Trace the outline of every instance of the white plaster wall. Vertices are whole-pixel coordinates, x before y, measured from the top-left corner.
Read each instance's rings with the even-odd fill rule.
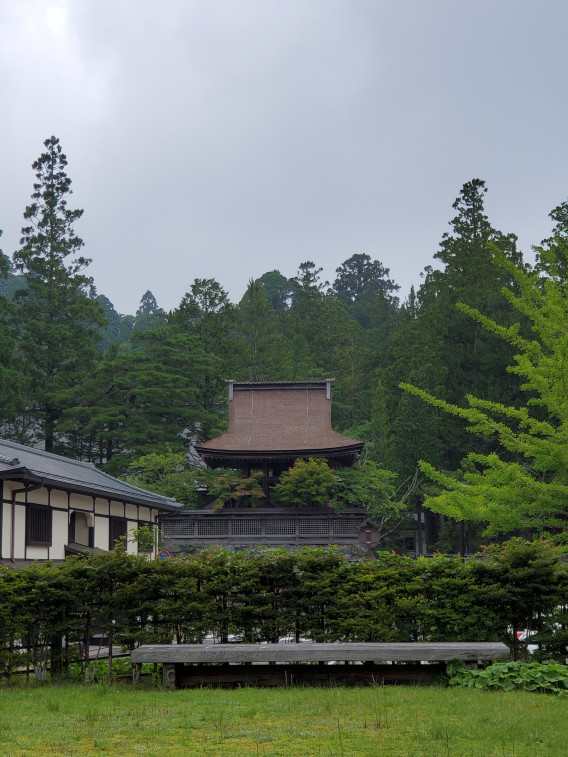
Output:
[[[57,559],[54,555],[50,555],[47,546],[28,546],[26,550],[26,555],[27,559],[32,560],[46,560],[51,556],[52,558]]]
[[[2,527],[1,531],[2,535],[2,542],[0,545],[0,557],[10,557],[10,544],[11,522],[11,505],[4,503],[0,514],[2,518]]]
[[[86,546],[89,544],[89,529],[87,515],[75,510],[75,537],[74,541],[79,544]]]
[[[79,510],[87,510],[91,511],[93,508],[93,501],[92,497],[80,494],[72,493],[70,498],[71,508]]]
[[[150,508],[143,507],[139,507],[139,514],[140,520],[145,521],[150,521],[152,518],[152,514]]]
[[[15,537],[14,541],[15,545],[14,552],[14,557],[17,559],[23,559],[26,557],[25,550],[25,507],[16,503],[15,512]]]
[[[68,542],[68,512],[54,510],[52,514],[52,545],[49,551],[49,558],[58,560],[65,558],[65,546]]]
[[[59,490],[54,489],[51,493],[51,498],[50,502],[51,506],[59,508],[68,509],[68,498],[67,493]],[[30,493],[29,500],[34,502],[36,501],[33,495],[36,493]]]
[[[35,504],[49,505],[49,492],[44,488],[40,489],[29,492],[28,497],[28,501]],[[17,499],[23,498],[25,495],[21,494],[17,495]]]
[[[109,547],[109,523],[108,518],[99,517],[95,517],[94,546],[101,549],[108,551]]]
[[[138,553],[138,547],[136,542],[134,539],[132,532],[133,529],[137,529],[139,525],[138,521],[134,520],[127,520],[127,541],[126,550],[128,554],[132,554],[134,555]]]
[[[110,515],[118,517],[124,517],[124,506],[122,502],[111,501],[110,506]]]
[[[126,518],[132,520],[138,520],[138,509],[136,505],[130,504],[126,504],[125,513],[126,511]]]
[[[95,503],[95,513],[109,515],[109,504],[107,500],[96,498]]]

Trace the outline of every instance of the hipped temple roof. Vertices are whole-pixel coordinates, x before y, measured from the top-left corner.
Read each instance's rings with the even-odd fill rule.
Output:
[[[310,455],[339,453],[358,454],[363,447],[363,443],[334,431],[331,426],[331,402],[330,381],[311,382],[261,382],[243,383],[229,382],[229,428],[225,434],[196,446],[197,452],[206,458],[212,454],[252,454],[305,453]]]

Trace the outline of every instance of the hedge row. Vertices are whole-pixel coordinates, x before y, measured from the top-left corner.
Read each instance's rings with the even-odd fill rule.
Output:
[[[209,634],[219,641],[241,640],[251,642],[311,639],[315,641],[506,641],[517,658],[525,649],[517,638],[517,630],[532,629],[541,641],[541,657],[564,658],[568,655],[564,610],[568,600],[568,572],[555,548],[544,542],[526,542],[518,539],[491,549],[471,562],[443,556],[415,560],[384,552],[375,561],[349,562],[336,550],[306,549],[296,552],[272,549],[237,554],[215,549],[185,558],[152,561],[118,552],[68,560],[64,565],[36,564],[22,571],[0,570],[0,674],[10,676],[17,670],[42,670],[49,664],[55,673],[63,673],[69,664],[81,660],[95,635],[128,650],[141,643],[200,642]]]

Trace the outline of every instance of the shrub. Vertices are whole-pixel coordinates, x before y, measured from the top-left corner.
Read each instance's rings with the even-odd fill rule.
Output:
[[[524,663],[518,662],[496,663],[483,669],[469,670],[462,660],[452,660],[447,666],[450,686],[461,686],[485,690],[491,689],[507,691],[522,690],[537,692],[547,692],[564,695],[568,694],[568,666],[557,663]]]

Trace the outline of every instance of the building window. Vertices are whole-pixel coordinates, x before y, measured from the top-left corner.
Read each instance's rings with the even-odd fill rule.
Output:
[[[114,549],[117,543],[120,542],[126,547],[127,533],[127,522],[125,518],[111,517],[109,524],[109,549]]]
[[[52,542],[52,511],[50,507],[40,505],[28,504],[26,516],[26,544],[30,546],[51,546]]]

